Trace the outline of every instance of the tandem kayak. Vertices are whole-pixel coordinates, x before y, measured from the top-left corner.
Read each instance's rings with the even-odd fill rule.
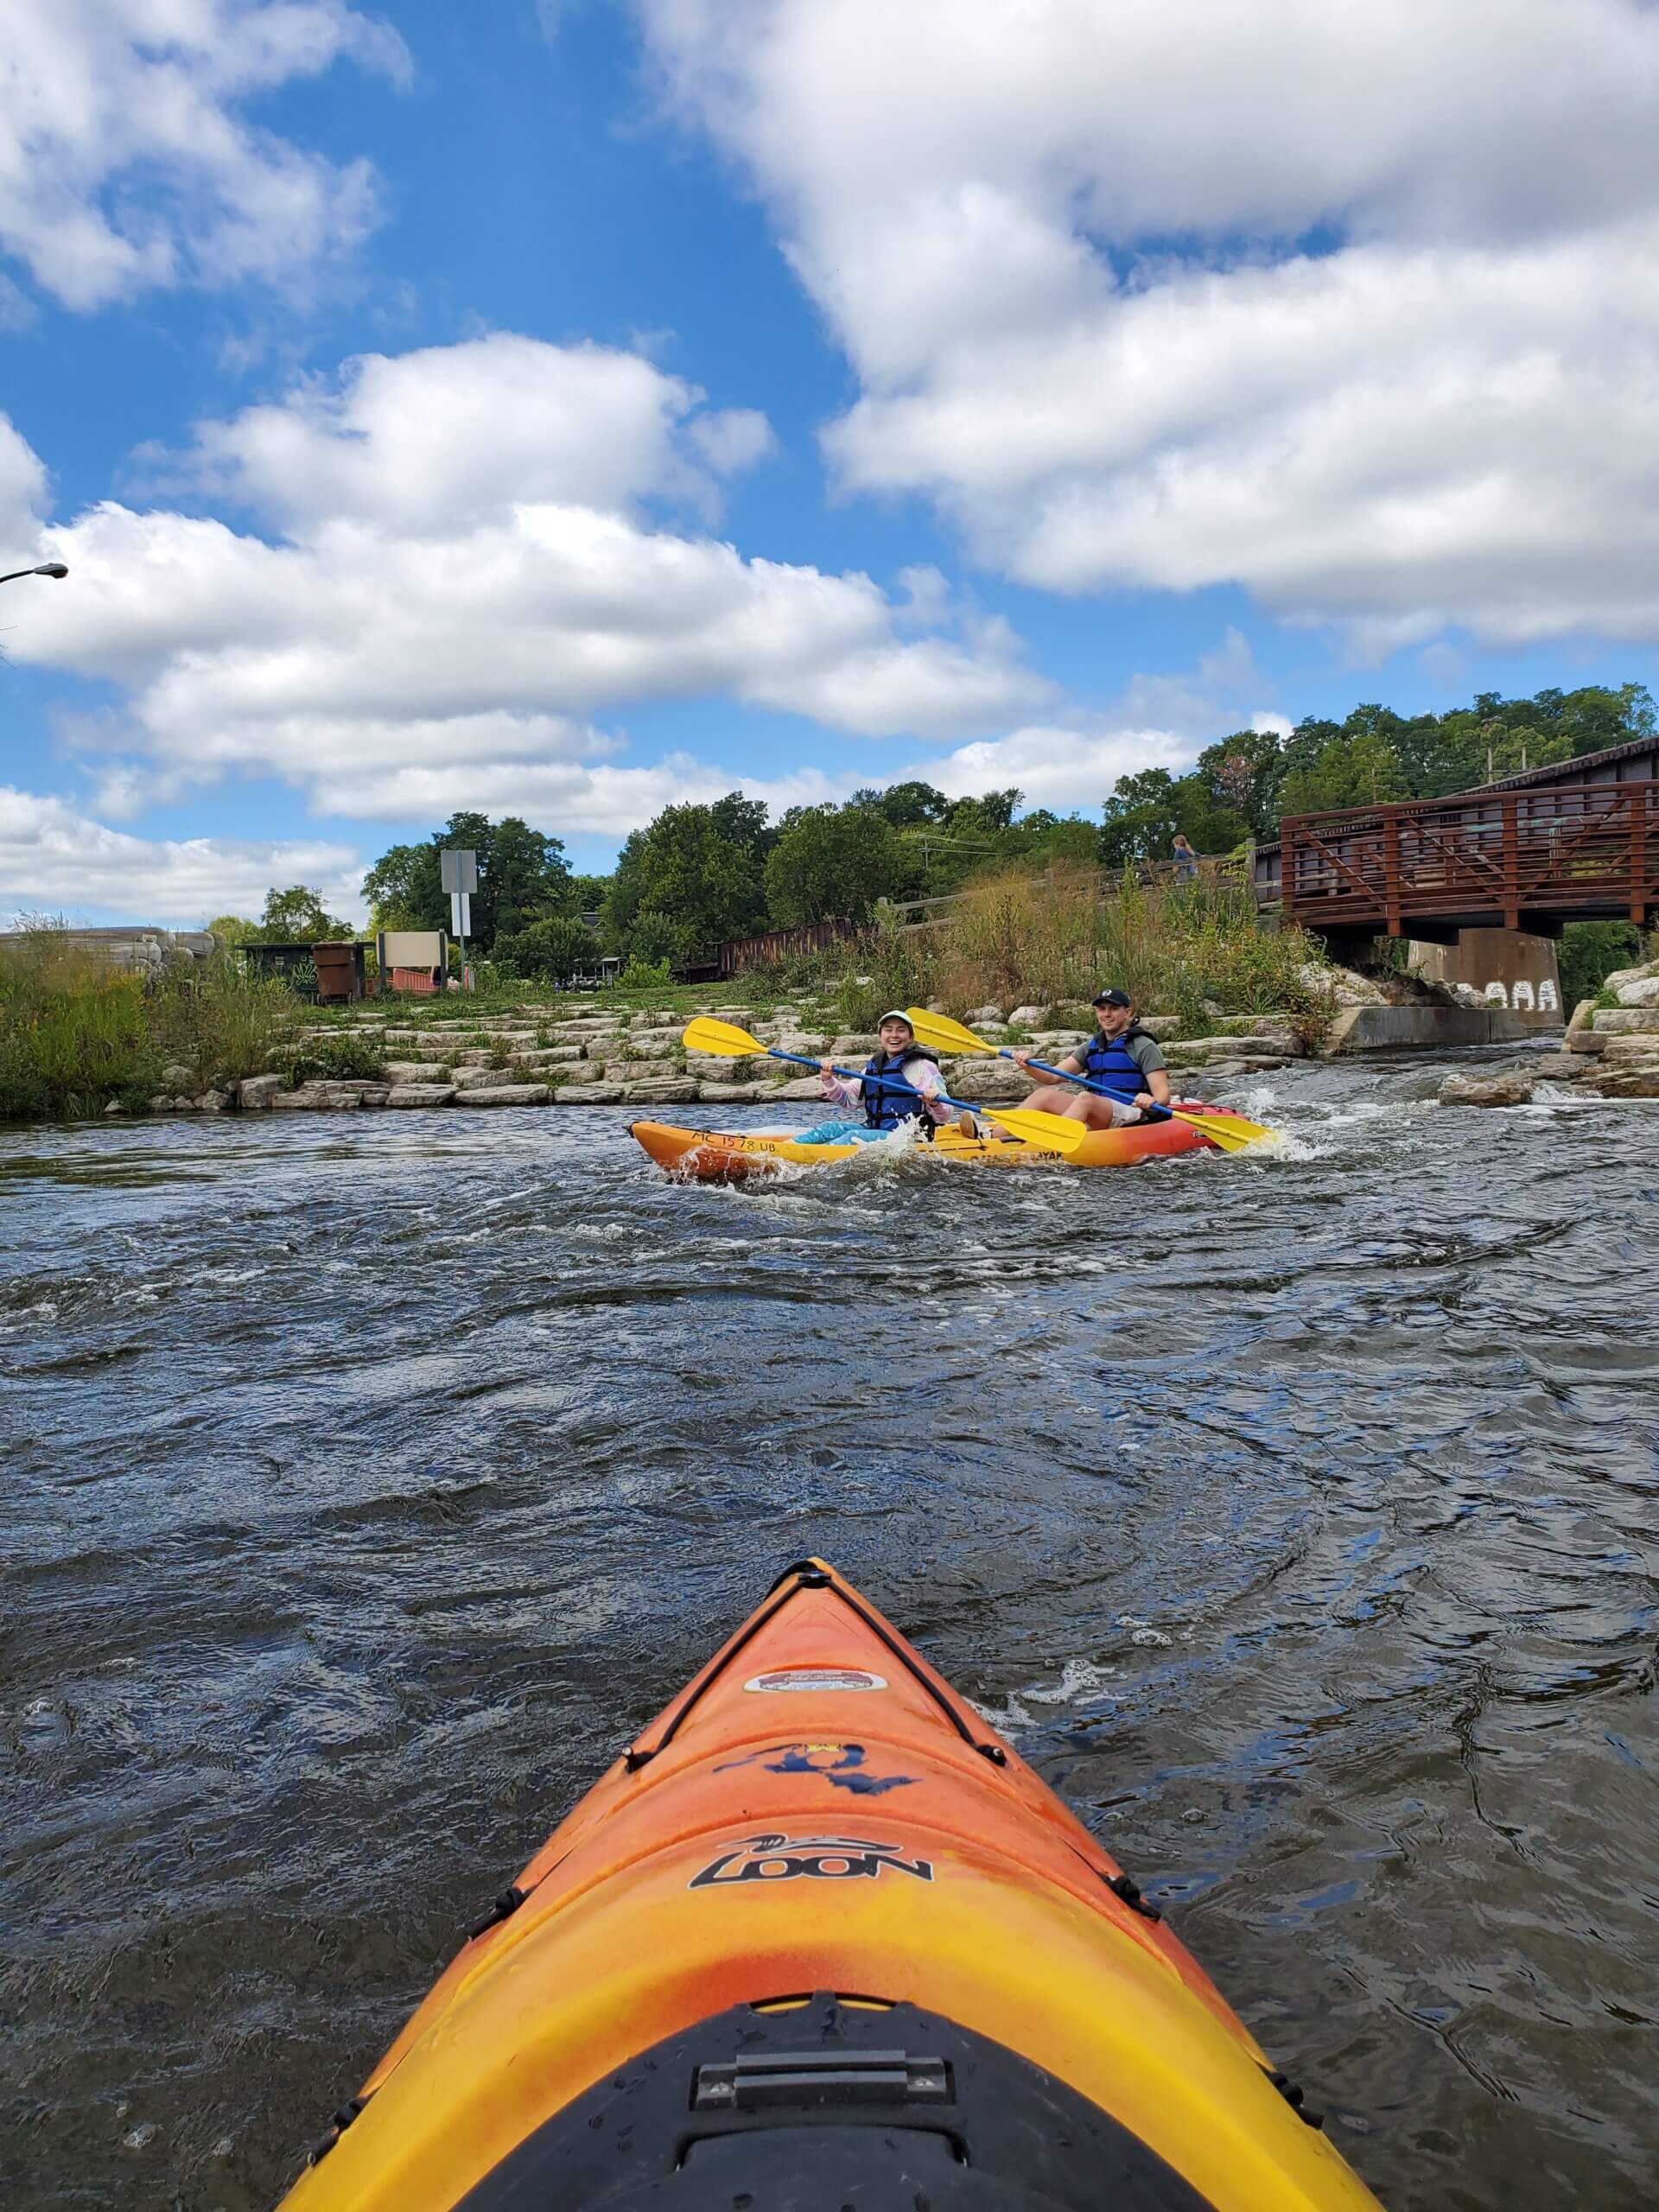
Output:
[[[843,1579],[814,1559],[788,1568],[752,1617],[622,1754],[499,1899],[336,2122],[285,2204],[296,2212],[1377,2212],[1373,2199],[1198,1966],[1116,1864],[1014,1751]]]
[[[726,1184],[778,1173],[782,1166],[817,1166],[848,1160],[872,1148],[855,1142],[804,1144],[786,1133],[720,1132],[683,1128],[645,1121],[631,1124],[632,1133],[656,1164],[684,1179]],[[1128,1166],[1147,1160],[1220,1149],[1188,1122],[1170,1119],[1109,1129],[1088,1130],[1077,1149],[1065,1156],[1017,1140],[996,1137],[993,1128],[977,1139],[959,1135],[950,1124],[941,1127],[927,1149],[931,1157],[974,1166],[1103,1167]],[[1219,1120],[1238,1120],[1225,1109],[1182,1102]],[[1256,1125],[1241,1121],[1242,1132],[1253,1131]]]

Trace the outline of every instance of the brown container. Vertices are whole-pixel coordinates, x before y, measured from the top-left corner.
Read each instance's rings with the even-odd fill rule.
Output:
[[[361,1001],[365,995],[365,946],[351,941],[334,941],[315,944],[311,950],[317,976],[318,1003],[346,1003]]]

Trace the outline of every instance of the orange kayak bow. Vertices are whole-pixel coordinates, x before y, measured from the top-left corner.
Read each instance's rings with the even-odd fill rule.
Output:
[[[759,1609],[591,1789],[473,1935],[348,2107],[286,2202],[294,2212],[1376,2212],[1376,2204],[1206,1976],[1117,1866],[1025,1763],[867,1601],[822,1561],[788,1569]]]

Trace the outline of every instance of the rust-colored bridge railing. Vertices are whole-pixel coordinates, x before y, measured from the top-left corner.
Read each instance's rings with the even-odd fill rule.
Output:
[[[1627,918],[1641,927],[1659,913],[1659,780],[1535,786],[1284,818],[1278,848],[1257,854],[1256,887],[1263,904],[1280,903],[1285,918],[1317,931],[1432,937],[1475,926],[1535,927],[1576,918]]]

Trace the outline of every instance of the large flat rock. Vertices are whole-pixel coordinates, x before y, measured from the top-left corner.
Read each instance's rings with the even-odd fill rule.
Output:
[[[947,1065],[945,1088],[954,1096],[975,1103],[992,1101],[1013,1104],[1050,1079],[1027,1074],[1013,1062],[998,1058],[976,1058]]]
[[[761,1103],[778,1095],[778,1087],[766,1083],[715,1080],[700,1080],[697,1088],[698,1098],[703,1102],[732,1103]]]
[[[631,1104],[693,1103],[699,1098],[699,1085],[692,1077],[681,1073],[673,1077],[644,1077],[631,1080],[625,1073],[621,1084],[622,1103]]]
[[[386,1105],[393,1109],[410,1109],[447,1106],[456,1099],[458,1093],[455,1084],[445,1083],[410,1082],[394,1084],[387,1094]]]
[[[472,1107],[541,1106],[548,1103],[555,1094],[548,1085],[537,1084],[507,1084],[487,1087],[472,1087],[456,1090],[454,1103]]]
[[[1609,1100],[1659,1098],[1659,1064],[1646,1067],[1599,1068],[1584,1081],[1583,1088]]]
[[[1533,1095],[1533,1076],[1529,1073],[1514,1072],[1487,1079],[1453,1073],[1442,1081],[1438,1095],[1440,1103],[1496,1108],[1511,1107],[1529,1103]]]
[[[1603,1036],[1659,1033],[1659,1007],[1621,1007],[1615,1009],[1601,1008],[1593,1016],[1593,1032]]]

